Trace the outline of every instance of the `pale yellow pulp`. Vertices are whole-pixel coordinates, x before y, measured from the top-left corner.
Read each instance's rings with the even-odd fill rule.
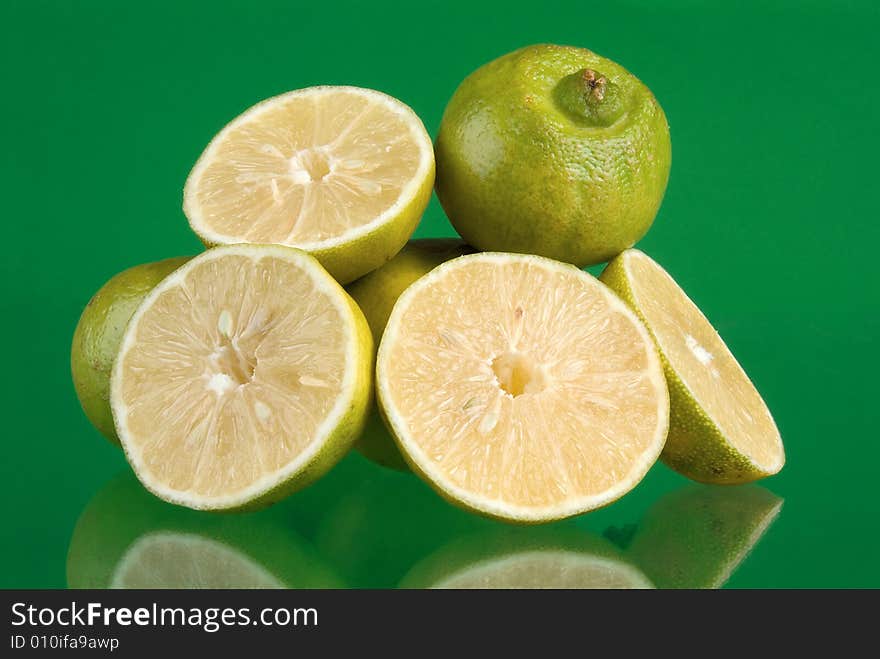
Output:
[[[147,301],[145,310],[132,321],[137,327],[120,354],[122,416],[116,422],[124,427],[126,452],[153,485],[197,498],[232,496],[271,480],[274,474],[297,459],[315,440],[340,395],[343,384],[348,337],[341,307],[329,291],[308,270],[277,256],[256,257],[243,253],[203,260],[173,275],[179,278]]]
[[[549,510],[578,501],[601,501],[628,490],[647,470],[663,446],[668,420],[668,399],[659,359],[644,327],[616,296],[594,278],[569,266],[536,257],[487,254],[457,259],[430,274],[404,295],[392,315],[380,353],[380,385],[386,389],[386,409],[413,461],[453,496],[486,502],[485,509],[512,507]]]
[[[213,242],[248,242],[285,244],[309,249],[343,237],[353,230],[378,223],[401,201],[425,158],[424,150],[431,146],[417,118],[404,105],[376,92],[351,88],[314,88],[266,100],[231,123],[208,147],[187,183],[184,208],[197,230]]]

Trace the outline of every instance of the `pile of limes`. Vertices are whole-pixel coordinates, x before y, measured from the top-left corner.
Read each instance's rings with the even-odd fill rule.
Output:
[[[687,476],[707,482],[740,483],[776,473],[785,461],[781,439],[767,407],[711,325],[666,272],[633,245],[650,229],[662,201],[672,160],[665,113],[647,87],[621,66],[582,48],[541,45],[521,49],[482,66],[462,82],[446,108],[434,145],[414,110],[384,93],[355,87],[325,86],[293,91],[258,103],[230,122],[207,146],[185,183],[183,208],[190,225],[209,249],[199,255],[137,266],[113,277],[94,295],[77,325],[72,351],[73,380],[85,413],[105,436],[120,444],[142,485],[166,500],[196,509],[239,509],[268,504],[321,477],[355,445],[380,464],[415,471],[453,503],[510,521],[539,522],[575,515],[609,503],[632,489],[659,457]],[[434,190],[460,237],[409,241]],[[599,280],[580,268],[608,261]]]

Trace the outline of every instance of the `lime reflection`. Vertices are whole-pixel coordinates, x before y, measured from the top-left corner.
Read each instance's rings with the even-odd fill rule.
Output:
[[[610,542],[578,527],[574,519],[541,526],[518,527],[472,514],[447,502],[415,475],[377,466],[353,453],[324,479],[291,499],[291,522],[313,541],[323,557],[355,588],[430,588],[505,588],[652,587],[648,579]]]
[[[312,588],[341,587],[346,584],[323,561],[305,539],[301,537],[273,510],[242,514],[220,514],[194,511],[167,504],[148,493],[131,473],[126,472],[105,485],[88,504],[76,524],[68,551],[67,580],[70,588]]]
[[[541,526],[518,527],[473,515],[448,503],[412,474],[382,468],[353,452],[320,481],[267,510],[246,514],[197,512],[166,504],[145,491],[132,474],[126,473],[105,485],[81,513],[68,552],[68,585],[74,588],[337,588],[652,588],[715,588],[725,582],[778,516],[783,501],[760,486],[685,486],[658,499],[638,523],[610,527],[603,537],[586,527],[593,525],[589,515]]]
[[[727,582],[779,516],[784,501],[764,488],[756,485],[727,486],[689,485],[666,495],[656,502],[646,514],[632,537],[626,554],[661,588],[719,588]]]
[[[577,528],[570,523],[546,527],[513,528],[481,533],[452,542],[416,565],[400,584],[402,588],[482,589],[633,589],[654,588],[649,579],[608,541]]]

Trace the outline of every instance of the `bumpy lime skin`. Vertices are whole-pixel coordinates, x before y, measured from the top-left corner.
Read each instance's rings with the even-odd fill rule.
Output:
[[[169,274],[188,261],[190,257],[178,257],[136,266],[115,275],[99,289],[91,299],[81,315],[74,333],[71,350],[71,369],[74,386],[82,408],[90,422],[113,444],[119,445],[109,401],[110,375],[127,324],[134,312],[149,292]]]
[[[435,267],[451,259],[475,251],[461,240],[448,238],[410,240],[398,254],[383,266],[352,283],[346,289],[362,310],[371,330],[375,347],[377,348],[395,303],[401,294],[413,283]],[[402,471],[409,469],[374,404],[364,431],[356,446],[361,453],[378,464]]]
[[[444,112],[435,146],[437,167],[436,192],[455,229],[469,243],[482,250],[532,253],[583,266],[604,262],[635,243],[648,231],[657,213],[667,185],[671,160],[671,143],[665,114],[649,89],[623,67],[588,50],[567,46],[539,45],[523,48],[484,65],[461,82]],[[578,116],[573,113],[569,87],[574,73],[584,72],[608,85],[606,94],[593,92],[593,102],[614,104],[610,112],[596,111]],[[617,119],[603,126],[609,116]]]

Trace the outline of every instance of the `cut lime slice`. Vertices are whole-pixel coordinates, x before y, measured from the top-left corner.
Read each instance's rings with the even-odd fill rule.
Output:
[[[311,252],[343,284],[380,266],[400,250],[414,230],[430,198],[434,179],[433,145],[422,123],[410,108],[398,100],[377,91],[347,86],[322,86],[293,91],[258,103],[227,125],[208,146],[189,175],[184,192],[184,211],[194,231],[209,245],[246,242],[286,244]]]
[[[383,336],[377,359],[377,393],[392,430],[409,464],[450,501],[486,514],[510,520],[537,522],[570,516],[607,504],[634,488],[657,458],[664,443],[668,420],[668,398],[660,361],[644,327],[627,307],[599,281],[574,267],[536,256],[485,253],[459,257],[443,264],[409,287],[396,303]]]
[[[601,275],[601,280],[610,286],[638,313],[651,333],[662,357],[670,395],[670,429],[662,460],[679,472],[698,481],[729,484],[746,482],[777,473],[783,466],[785,459],[781,437],[768,408],[744,371],[708,320],[665,270],[639,250],[629,249],[613,260]]]
[[[167,501],[199,509],[239,508],[274,501],[316,479],[342,457],[361,431],[368,410],[371,382],[372,342],[365,318],[352,300],[309,254],[283,246],[239,245],[216,248],[195,258],[161,282],[139,306],[127,328],[111,379],[111,402],[118,434],[132,467],[146,487]]]

